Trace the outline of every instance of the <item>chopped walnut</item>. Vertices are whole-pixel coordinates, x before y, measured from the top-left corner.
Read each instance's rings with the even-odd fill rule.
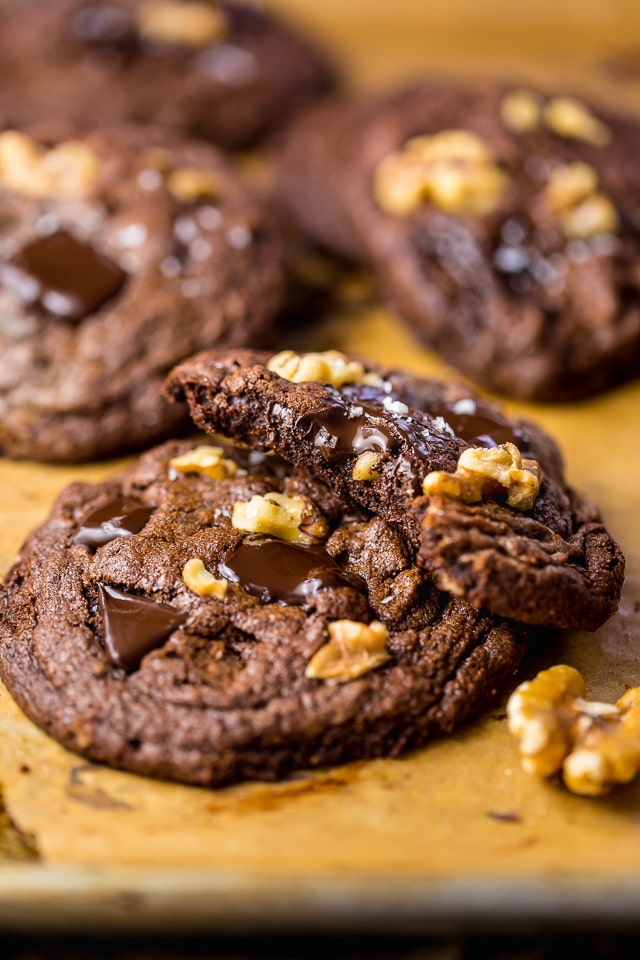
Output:
[[[514,90],[505,95],[500,106],[500,114],[505,125],[510,129],[518,133],[527,132],[536,129],[540,126],[542,118],[542,105],[539,97],[526,90]]]
[[[270,358],[266,368],[293,383],[312,382],[326,382],[338,388],[347,383],[357,384],[380,385],[384,382],[377,375],[365,372],[364,366],[361,362],[348,359],[343,353],[333,350],[317,353],[298,354],[291,350],[284,350]]]
[[[585,691],[584,680],[578,671],[568,665],[556,665],[519,686],[509,698],[507,709],[509,731],[518,739],[523,770],[546,778],[562,771],[563,781],[572,792],[587,796],[600,796],[609,793],[616,784],[629,783],[640,771],[640,688],[629,689],[614,705],[583,700]]]
[[[37,199],[59,196],[68,197],[81,197],[85,195],[96,179],[99,169],[99,158],[84,144],[79,141],[68,140],[48,149],[22,133],[10,130],[0,134],[0,185],[13,192]]]
[[[141,35],[152,42],[182,45],[197,48],[206,46],[223,38],[226,32],[227,23],[223,13],[209,3],[192,0],[185,2],[178,0],[149,0],[137,10],[137,24]]]
[[[609,128],[593,114],[587,105],[578,100],[567,97],[557,97],[552,99],[545,105],[543,115],[546,126],[561,136],[575,138],[589,143],[595,146],[604,146],[610,142],[611,136]]]
[[[184,203],[191,203],[201,199],[218,197],[221,192],[221,183],[219,178],[210,171],[202,170],[195,168],[178,168],[169,174],[166,181],[168,189],[175,198]]]
[[[587,239],[598,234],[615,232],[619,224],[618,215],[611,201],[598,189],[599,179],[596,170],[586,163],[577,162],[557,166],[552,172],[545,189],[545,199],[558,218],[566,236],[577,239]]]
[[[200,445],[182,455],[172,458],[169,462],[169,467],[180,473],[195,474],[217,480],[230,478],[236,475],[238,468],[237,464],[232,460],[224,457],[224,450],[220,447],[205,445]]]
[[[494,210],[499,204],[507,184],[507,178],[486,144],[476,135],[468,131],[452,129],[442,131],[431,136],[422,136],[409,140],[401,151],[390,154],[379,163],[375,175],[374,193],[377,203],[383,211],[397,215],[408,214],[429,201],[446,212],[482,216]]]
[[[309,662],[304,675],[309,679],[324,680],[330,683],[341,683],[351,681],[376,668],[392,658],[385,648],[389,630],[380,622],[375,620],[369,624],[348,620],[340,620],[328,624],[330,641],[319,649]]]
[[[508,442],[503,445],[486,448],[467,448],[460,456],[455,474],[438,471],[430,472],[423,481],[423,493],[428,496],[443,496],[472,503],[506,490],[508,506],[524,511],[531,509],[539,492],[541,475],[539,464],[536,460],[522,459],[518,447]]]
[[[223,599],[228,589],[228,581],[221,579],[216,579],[206,568],[202,560],[198,558],[193,558],[184,565],[182,576],[185,583],[188,588],[200,596],[213,596]]]
[[[263,496],[257,495],[248,501],[237,501],[234,505],[232,513],[232,524],[235,528],[249,532],[268,534],[290,542],[313,543],[326,538],[330,529],[323,515],[311,500],[303,496],[288,496],[282,493],[270,492]]]
[[[376,468],[381,458],[380,454],[372,450],[362,452],[355,462],[352,471],[352,479],[362,481],[377,479],[378,475]]]

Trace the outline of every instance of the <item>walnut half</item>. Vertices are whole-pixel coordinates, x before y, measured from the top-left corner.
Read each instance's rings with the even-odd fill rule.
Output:
[[[82,141],[68,140],[49,148],[43,146],[25,134],[7,129],[0,136],[0,186],[12,192],[36,199],[43,199],[58,196],[76,198],[82,198],[90,189],[98,176],[100,164],[98,156]]]
[[[328,624],[330,641],[319,649],[307,665],[305,676],[309,679],[325,680],[329,683],[344,683],[355,679],[385,663],[391,658],[386,649],[388,630],[380,621],[374,621],[369,624],[348,620],[339,620]]]
[[[170,468],[178,473],[194,474],[216,480],[220,480],[235,477],[239,466],[232,460],[225,458],[223,448],[209,445],[200,445],[179,456],[172,458],[169,462]]]
[[[151,42],[181,45],[194,48],[203,47],[222,39],[228,29],[224,13],[210,3],[193,0],[182,2],[178,0],[148,0],[138,8],[137,15],[138,28],[141,35]]]
[[[405,215],[417,209],[425,202],[450,213],[482,216],[492,212],[499,204],[507,184],[507,178],[488,146],[479,136],[467,130],[452,129],[410,139],[402,149],[386,156],[378,165],[375,173],[374,192],[377,204],[386,214]]]
[[[534,460],[522,459],[518,447],[508,442],[502,445],[486,448],[466,448],[459,457],[457,468],[454,474],[438,471],[430,472],[423,481],[423,493],[428,496],[443,496],[469,503],[475,502],[507,490],[507,502],[510,507],[524,511],[531,509],[539,492],[541,475],[539,464]]]
[[[327,537],[329,528],[325,518],[317,507],[309,498],[302,496],[290,496],[275,492],[270,492],[262,496],[257,494],[248,501],[238,501],[234,504],[232,514],[232,524],[234,528],[253,533],[262,533],[271,535],[289,542],[306,543],[314,543]]]
[[[585,239],[604,233],[614,233],[619,226],[619,219],[615,208],[611,201],[599,188],[599,177],[594,168],[588,164],[581,162],[557,165],[552,171],[544,192],[546,202],[557,218],[566,236],[570,238]]]
[[[333,350],[300,354],[290,350],[284,350],[272,356],[267,363],[268,370],[293,383],[312,382],[326,382],[339,389],[346,383],[354,384],[381,385],[383,381],[377,375],[366,372],[363,363],[348,358],[341,352]]]
[[[223,599],[228,589],[228,581],[224,580],[216,579],[206,567],[200,558],[193,558],[185,563],[182,573],[183,580],[187,587],[200,596],[213,596]]]
[[[640,688],[631,688],[614,704],[586,701],[584,681],[579,671],[562,663],[540,673],[535,678],[520,685],[507,701],[508,730],[518,739],[523,770],[545,778],[562,771],[564,783],[574,793],[586,796],[600,796],[609,793],[615,785],[631,782],[640,770]]]

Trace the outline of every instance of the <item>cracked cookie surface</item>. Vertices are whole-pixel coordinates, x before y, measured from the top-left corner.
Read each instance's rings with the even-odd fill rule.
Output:
[[[488,706],[513,676],[527,645],[525,630],[441,592],[415,562],[415,550],[396,528],[345,503],[327,486],[276,458],[227,449],[227,476],[215,480],[203,473],[202,457],[186,442],[171,442],[145,454],[128,473],[99,485],[74,484],[61,494],[48,520],[28,538],[0,596],[0,674],[19,704],[34,721],[65,746],[94,760],[152,776],[211,786],[248,778],[272,780],[293,771],[363,758],[397,755],[450,731]],[[234,505],[256,501],[307,506],[277,535],[248,533],[234,521]],[[290,526],[299,526],[313,542],[294,542]],[[211,589],[211,582],[226,583],[225,590]]]

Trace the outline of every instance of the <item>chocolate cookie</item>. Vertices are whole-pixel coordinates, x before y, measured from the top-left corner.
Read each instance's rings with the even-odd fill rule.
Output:
[[[351,360],[338,353],[297,355],[290,350],[274,355],[241,350],[203,353],[178,366],[167,381],[166,394],[177,401],[187,400],[197,426],[279,454],[288,461],[308,470],[342,496],[398,527],[419,549],[419,559],[441,588],[495,613],[532,624],[593,631],[616,611],[625,570],[622,553],[605,528],[596,507],[565,483],[561,456],[553,440],[534,424],[507,418],[498,407],[459,387]]]
[[[201,142],[176,141],[150,129],[120,127],[71,140],[44,141],[10,130],[0,136],[0,455],[24,458],[77,461],[132,449],[170,435],[184,417],[160,397],[160,386],[172,365],[205,346],[272,343],[274,318],[283,301],[284,287],[280,233],[263,207],[215,148]]]
[[[22,126],[47,120],[53,115],[84,129],[125,122],[154,123],[184,135],[201,137],[228,149],[244,148],[256,142],[304,104],[335,83],[335,68],[313,43],[277,17],[253,4],[190,0],[9,0],[0,6],[0,122],[6,126]]]
[[[513,675],[526,647],[524,630],[437,590],[429,576],[415,565],[415,552],[398,529],[341,501],[327,486],[273,458],[242,451],[172,442],[149,452],[124,476],[96,486],[74,484],[61,494],[49,519],[27,539],[0,598],[0,674],[19,704],[36,723],[66,746],[94,760],[146,774],[210,786],[247,778],[271,780],[293,770],[370,757],[395,756],[457,726],[488,706]]]
[[[640,141],[640,121],[591,106],[581,99],[500,85],[477,84],[470,88],[436,80],[377,99],[335,98],[294,123],[280,150],[277,192],[298,223],[325,245],[363,260],[373,269],[391,306],[412,325],[425,342],[466,375],[489,389],[516,397],[566,401],[598,392],[640,372],[640,230],[640,174],[636,160]]]

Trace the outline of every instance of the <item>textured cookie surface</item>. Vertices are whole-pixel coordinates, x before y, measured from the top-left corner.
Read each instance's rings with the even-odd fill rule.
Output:
[[[597,392],[640,372],[640,281],[637,268],[640,243],[637,227],[640,204],[640,176],[635,158],[640,142],[640,123],[633,118],[614,115],[576,98],[505,86],[462,87],[433,80],[374,102],[337,98],[304,117],[291,130],[282,149],[278,192],[299,223],[322,243],[365,260],[373,268],[391,305],[412,324],[422,339],[473,380],[506,395],[551,400],[568,400]],[[318,197],[329,197],[322,209]]]
[[[242,350],[203,353],[183,363],[170,375],[166,392],[176,400],[187,399],[194,421],[203,429],[279,453],[288,461],[305,468],[343,496],[400,527],[411,542],[420,545],[420,562],[434,575],[440,587],[495,612],[524,622],[579,629],[595,629],[617,610],[624,573],[624,560],[619,548],[608,533],[595,506],[565,484],[560,453],[552,439],[532,423],[507,419],[499,408],[460,387],[356,362],[346,376],[348,359],[318,364],[319,355],[269,354]],[[463,502],[454,489],[462,456],[478,451],[512,451],[540,467],[542,479],[533,502],[525,509],[510,507],[511,489],[490,478],[488,495]],[[432,473],[441,483],[423,497],[423,481]]]
[[[299,33],[257,5],[216,2],[209,0],[110,0],[106,3],[83,0],[10,0],[0,6],[0,119],[6,125],[20,126],[49,119],[53,115],[85,129],[118,122],[154,123],[186,135],[196,135],[231,150],[247,147],[279,124],[298,107],[334,82],[334,70],[319,50]]]
[[[0,133],[0,453],[8,456],[48,460],[84,460],[137,447],[168,435],[180,420],[158,391],[171,366],[196,350],[215,345],[271,343],[273,323],[284,296],[281,244],[277,227],[216,148],[200,142],[174,141],[158,131],[120,127],[78,139],[41,139],[12,131]]]
[[[15,698],[33,720],[68,747],[92,759],[153,776],[211,785],[246,778],[273,779],[295,769],[400,753],[448,731],[483,709],[509,681],[525,650],[525,633],[519,628],[436,590],[430,577],[415,565],[415,552],[396,528],[340,502],[326,486],[272,458],[225,450],[222,461],[188,443],[171,442],[148,453],[124,477],[96,486],[73,484],[58,499],[50,518],[28,538],[0,596],[0,673]],[[281,508],[290,510],[276,537],[265,517]],[[256,515],[264,532],[254,533]]]

